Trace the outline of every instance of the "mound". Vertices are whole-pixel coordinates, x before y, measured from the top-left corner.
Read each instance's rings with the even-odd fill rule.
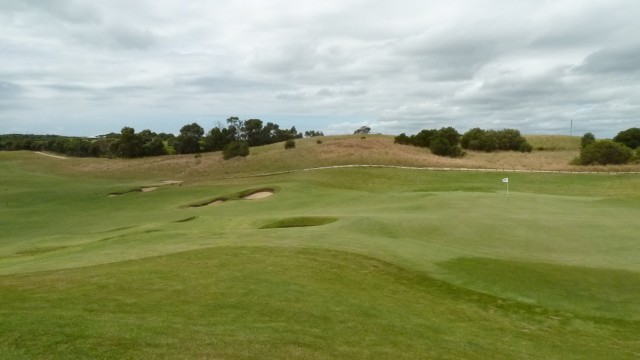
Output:
[[[217,199],[209,200],[189,205],[188,207],[194,208],[207,206],[218,205],[223,203],[229,199],[223,198],[215,198]]]
[[[295,217],[293,218],[287,218],[271,222],[261,227],[261,229],[285,228],[298,227],[302,227],[319,226],[329,224],[337,221],[337,218],[329,217]]]

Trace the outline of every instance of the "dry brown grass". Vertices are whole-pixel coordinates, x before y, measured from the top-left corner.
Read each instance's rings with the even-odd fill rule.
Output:
[[[29,157],[30,166],[43,167],[51,167],[51,171],[57,173],[71,172],[76,174],[81,172],[84,176],[135,180],[142,179],[195,181],[203,179],[223,178],[337,165],[378,165],[445,168],[568,171],[596,171],[600,172],[627,171],[635,172],[640,171],[640,165],[586,167],[569,165],[570,161],[579,155],[579,150],[534,151],[530,153],[509,152],[487,153],[469,151],[465,157],[456,159],[434,156],[426,149],[411,146],[394,144],[392,136],[370,135],[364,139],[353,136],[329,136],[321,138],[322,143],[318,144],[316,138],[296,140],[296,149],[285,150],[282,143],[253,148],[248,158],[235,158],[227,161],[223,160],[220,152],[203,154],[199,157],[192,155],[178,155],[136,159],[83,159],[71,158],[64,161],[36,155]]]

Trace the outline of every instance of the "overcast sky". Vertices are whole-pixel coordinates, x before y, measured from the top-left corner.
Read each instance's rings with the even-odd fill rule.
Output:
[[[46,133],[68,135],[96,135],[120,130],[123,126],[175,133],[184,125],[196,121],[207,130],[231,116],[262,119],[301,131],[314,129],[330,134],[351,133],[363,124],[382,134],[414,133],[422,129],[452,126],[462,132],[474,127],[489,129],[516,128],[523,133],[569,134],[572,119],[574,136],[589,132],[608,138],[629,127],[640,127],[640,0],[476,0],[417,1],[311,0],[178,1],[166,0],[0,0],[0,133]]]

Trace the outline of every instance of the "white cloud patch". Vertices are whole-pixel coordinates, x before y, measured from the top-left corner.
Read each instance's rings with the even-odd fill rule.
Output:
[[[0,114],[0,133],[22,128],[26,133],[56,129],[64,133],[87,134],[114,131],[125,125],[174,132],[189,121],[207,121],[206,127],[233,115],[299,124],[298,128],[350,133],[361,125],[371,126],[374,133],[413,133],[425,128],[453,126],[462,131],[475,126],[490,128],[514,127],[526,132],[566,133],[572,119],[575,131],[594,132],[598,136],[607,136],[636,125],[639,117],[640,72],[636,63],[640,55],[640,28],[635,16],[640,10],[640,3],[632,0],[563,0],[551,2],[525,1],[506,3],[502,1],[443,0],[431,1],[405,0],[398,2],[352,0],[319,2],[308,0],[290,2],[282,0],[200,1],[149,1],[25,0],[0,2]]]

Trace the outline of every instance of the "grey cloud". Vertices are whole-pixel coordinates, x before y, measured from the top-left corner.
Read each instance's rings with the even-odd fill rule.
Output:
[[[151,31],[124,27],[113,27],[106,32],[110,35],[108,40],[118,47],[126,49],[147,49],[155,47],[158,42],[158,38]]]
[[[418,37],[406,39],[397,46],[397,53],[402,57],[400,63],[409,64],[409,69],[417,73],[424,80],[441,81],[462,80],[471,78],[480,68],[493,60],[500,54],[502,47],[506,47],[502,42],[507,40],[491,35],[485,37],[473,34],[469,29],[469,33],[462,33],[451,36],[439,36],[442,34],[424,34]]]
[[[192,87],[200,91],[204,91],[210,93],[236,93],[250,91],[258,91],[267,90],[282,89],[279,85],[267,81],[263,82],[254,80],[248,80],[241,77],[233,76],[228,76],[212,75],[188,79],[180,84]]]
[[[280,100],[300,100],[304,99],[308,97],[306,93],[301,91],[294,91],[290,92],[281,92],[276,95],[276,98]]]
[[[637,76],[640,72],[639,60],[640,58],[640,43],[631,45],[612,47],[607,47],[588,56],[580,66],[576,67],[576,72],[587,74],[606,74],[633,75]]]
[[[13,83],[9,82],[0,81],[0,100],[4,99],[5,100],[8,98],[17,96],[23,92],[23,87],[20,86]]]
[[[348,88],[344,89],[340,88],[339,89],[333,88],[326,88],[326,87],[318,90],[316,94],[322,97],[352,97],[364,95],[367,93],[367,89],[363,88]]]
[[[60,21],[72,23],[83,23],[100,22],[102,19],[102,14],[95,6],[91,6],[84,2],[69,0],[23,0],[19,1],[5,1],[0,3],[0,9],[13,13],[18,13],[23,14],[34,13],[40,16],[56,19]]]
[[[11,82],[0,81],[0,111],[14,110],[24,108],[21,99],[25,91],[23,87],[15,84]]]
[[[376,124],[384,133],[413,132],[426,127],[518,127],[524,132],[563,132],[572,118],[586,130],[612,132],[608,127],[629,127],[638,123],[640,90],[637,60],[640,56],[640,28],[635,18],[640,6],[635,0],[536,2],[507,3],[497,0],[408,1],[398,4],[383,1],[295,2],[282,6],[282,1],[224,3],[196,0],[186,5],[179,2],[127,1],[87,2],[82,0],[0,1],[1,64],[0,103],[4,108],[22,106],[32,110],[12,113],[11,122],[46,121],[52,113],[60,123],[70,116],[66,113],[82,114],[82,119],[157,118],[161,113],[166,122],[244,111],[251,117],[272,118],[287,117],[302,121],[320,121],[314,129],[328,128],[332,119],[352,131],[351,126]],[[0,131],[12,126],[3,115]]]

